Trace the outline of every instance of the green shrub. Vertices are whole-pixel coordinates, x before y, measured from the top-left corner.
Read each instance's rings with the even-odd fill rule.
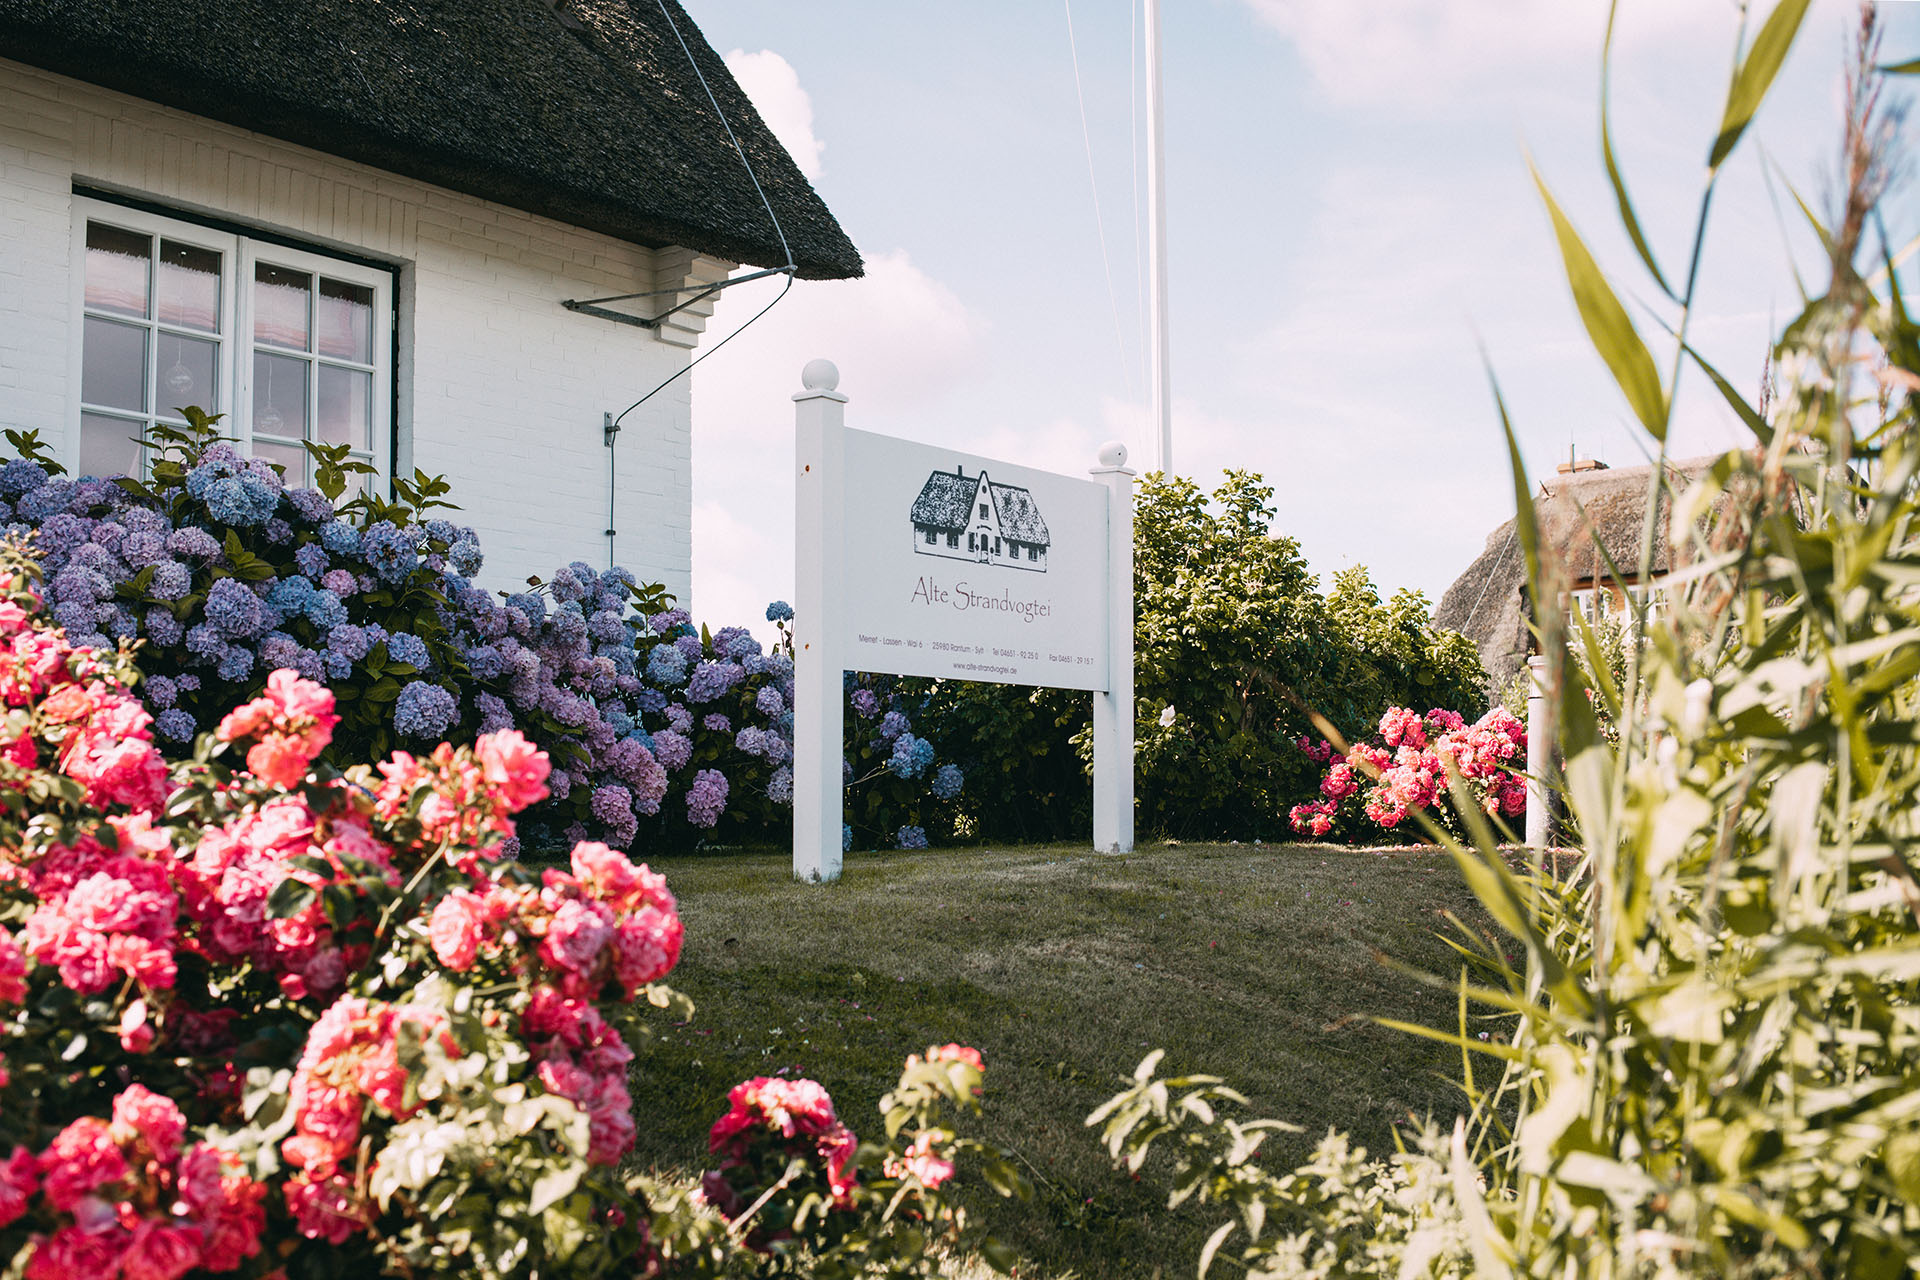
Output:
[[[1296,739],[1313,730],[1309,708],[1354,738],[1366,733],[1392,705],[1478,708],[1485,679],[1476,651],[1464,637],[1432,628],[1424,596],[1404,590],[1383,603],[1363,566],[1340,571],[1323,597],[1294,539],[1274,534],[1273,490],[1255,474],[1233,470],[1210,498],[1188,479],[1148,476],[1138,485],[1135,546],[1137,796],[1139,826],[1177,836],[1278,837],[1287,831],[1286,808],[1316,785],[1318,767],[1297,748]],[[1059,838],[1084,830],[1089,823],[1090,703],[1084,693],[926,681],[923,723],[935,727],[944,753],[967,767],[972,816],[982,835]]]

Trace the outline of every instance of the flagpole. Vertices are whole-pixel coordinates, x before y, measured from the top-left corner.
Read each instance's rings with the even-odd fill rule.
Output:
[[[1167,277],[1162,81],[1160,41],[1159,0],[1144,0],[1144,32],[1146,75],[1149,259],[1149,311],[1152,342],[1150,401],[1158,447],[1157,456],[1158,470],[1165,476],[1173,475],[1171,401],[1169,374],[1170,352],[1167,306]]]

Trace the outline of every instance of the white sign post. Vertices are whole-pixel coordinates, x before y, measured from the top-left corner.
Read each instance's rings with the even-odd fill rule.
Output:
[[[1122,444],[1104,446],[1092,482],[847,428],[834,365],[817,359],[806,366],[796,404],[794,874],[806,880],[834,880],[842,866],[844,672],[850,670],[1079,689],[1094,693],[1094,845],[1104,853],[1133,848],[1133,743],[1132,478]]]

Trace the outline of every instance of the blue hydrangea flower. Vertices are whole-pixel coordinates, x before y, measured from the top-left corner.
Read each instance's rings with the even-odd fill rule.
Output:
[[[957,766],[949,763],[941,766],[934,774],[931,784],[931,789],[935,796],[944,801],[951,801],[961,792],[964,782],[964,775]]]
[[[238,646],[229,646],[223,652],[216,667],[216,674],[224,681],[239,681],[244,679],[252,672],[255,662],[254,654],[248,649]]]
[[[846,853],[851,851],[853,842],[853,830],[850,824],[843,823],[842,838],[842,852]]]
[[[321,632],[325,633],[346,622],[348,614],[345,607],[337,595],[327,589],[315,589],[307,603],[304,616]]]
[[[240,457],[230,444],[217,441],[203,451],[196,465],[189,470],[186,477],[186,488],[191,496],[204,501],[214,485],[221,480],[237,477],[242,465]]]
[[[761,713],[770,717],[777,717],[786,707],[778,689],[768,686],[763,686],[756,695],[756,707]]]
[[[766,620],[770,622],[788,621],[793,619],[794,613],[791,605],[784,601],[774,601],[767,606],[766,613]]]
[[[9,499],[18,498],[44,486],[48,478],[40,466],[29,460],[22,458],[12,460],[0,467],[0,494]]]
[[[664,710],[669,701],[668,697],[663,691],[653,688],[643,688],[636,697],[636,706],[642,713],[657,714]]]
[[[153,729],[161,738],[176,742],[187,742],[193,738],[197,728],[195,718],[185,710],[176,707],[162,711],[154,720]]]
[[[219,523],[246,528],[262,522],[252,494],[243,481],[238,476],[228,476],[213,481],[207,486],[204,497],[209,514]]]
[[[546,615],[546,604],[543,596],[530,592],[520,592],[506,597],[505,607],[521,616],[530,627],[537,627],[544,622]]]
[[[322,525],[320,529],[321,544],[329,554],[338,557],[349,557],[359,554],[362,540],[359,530],[345,521],[335,518]]]
[[[473,539],[463,538],[452,543],[448,552],[448,560],[454,571],[464,577],[471,578],[479,572],[484,562],[484,558],[479,542]]]
[[[654,684],[671,688],[682,684],[687,680],[688,666],[686,656],[672,645],[662,644],[655,647],[649,655],[647,666],[647,678]]]
[[[33,490],[16,501],[16,512],[23,520],[37,524],[44,523],[57,514],[64,512],[72,486],[70,482],[58,479],[51,479],[43,486]]]
[[[314,591],[313,583],[304,576],[296,574],[278,580],[272,583],[265,598],[267,603],[284,615],[295,616],[303,612]]]
[[[261,632],[264,619],[260,601],[239,579],[225,578],[214,583],[207,596],[205,610],[208,622],[226,636],[237,638],[250,637]]]
[[[427,670],[432,665],[427,646],[421,638],[410,632],[396,632],[389,637],[387,643],[388,656],[393,661],[410,665],[421,671]]]
[[[790,767],[783,765],[774,771],[768,782],[767,791],[768,798],[778,804],[790,804],[793,797],[793,773]]]
[[[404,581],[418,566],[419,558],[413,534],[384,520],[371,525],[362,535],[361,553],[382,581],[393,583]]]
[[[587,621],[577,601],[565,601],[557,607],[549,625],[550,639],[562,647],[572,648],[585,644],[588,632]]]
[[[903,779],[918,778],[932,763],[935,753],[932,743],[904,732],[896,741],[886,766],[890,772]]]
[[[328,650],[321,655],[324,672],[329,681],[339,681],[347,679],[353,674],[353,662],[340,654],[331,650]]]
[[[893,741],[908,733],[911,727],[908,718],[902,713],[896,710],[887,712],[883,718],[878,730],[880,737],[884,740]]]
[[[609,609],[595,611],[588,620],[588,634],[594,641],[602,643],[631,642],[631,634],[627,624],[619,612]]]
[[[449,521],[443,518],[433,518],[424,522],[422,529],[427,538],[444,543],[452,543],[457,535],[456,527]]]
[[[923,828],[916,826],[902,826],[896,833],[897,847],[902,850],[913,850],[926,849],[928,845],[927,837]]]
[[[395,705],[393,722],[395,730],[404,736],[426,739],[442,737],[453,724],[457,716],[456,702],[448,691],[427,681],[416,680],[408,683],[401,691]]]
[[[741,659],[742,670],[749,676],[756,676],[765,673],[768,669],[766,655],[758,653],[749,653]]]
[[[283,545],[291,541],[294,535],[293,527],[289,523],[275,516],[267,521],[263,532],[271,544]]]

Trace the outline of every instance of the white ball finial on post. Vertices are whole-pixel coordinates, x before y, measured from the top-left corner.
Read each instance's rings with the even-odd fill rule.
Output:
[[[837,390],[840,375],[836,365],[826,358],[816,358],[805,365],[801,374],[803,386],[808,392],[833,392]]]
[[[1117,441],[1109,441],[1101,446],[1098,453],[1099,464],[1103,468],[1123,468],[1129,458],[1129,451],[1124,443]]]

